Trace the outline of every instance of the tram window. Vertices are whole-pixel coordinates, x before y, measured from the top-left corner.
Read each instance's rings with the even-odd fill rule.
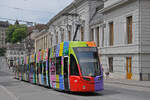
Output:
[[[31,64],[30,71],[32,74],[33,72],[33,64]]]
[[[25,73],[25,63],[23,66],[23,73]]]
[[[57,57],[56,60],[56,74],[61,74],[61,57]]]
[[[40,63],[38,63],[38,74],[40,74]]]
[[[55,67],[55,58],[52,58],[51,61],[50,69],[51,73],[51,75],[55,75],[55,70],[56,72]]]
[[[79,76],[79,73],[76,61],[73,55],[70,55],[70,63],[71,61],[70,66],[70,75],[74,75]]]
[[[29,72],[29,65],[27,65],[27,72]]]
[[[42,62],[40,62],[40,74],[42,74]]]
[[[36,72],[36,66],[34,62],[33,65],[33,72]]]
[[[23,71],[23,65],[21,65],[21,69],[20,69],[22,73]]]
[[[36,67],[37,65],[37,74],[39,74],[39,63],[37,63]]]
[[[43,63],[44,71],[43,69],[43,74],[46,74],[46,62]]]

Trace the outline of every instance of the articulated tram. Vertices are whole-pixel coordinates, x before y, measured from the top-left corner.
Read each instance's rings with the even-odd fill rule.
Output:
[[[52,88],[60,90],[78,92],[92,92],[101,91],[104,89],[103,84],[103,74],[102,67],[101,67],[98,55],[98,51],[96,46],[94,42],[87,42],[72,41],[68,42],[63,42],[51,48],[45,49],[47,50],[42,50],[36,53],[29,56],[27,56],[23,58],[17,58],[16,63],[16,77],[17,79],[26,81],[34,84],[51,87]]]

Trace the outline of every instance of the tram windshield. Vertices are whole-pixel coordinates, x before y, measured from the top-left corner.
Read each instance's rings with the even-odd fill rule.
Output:
[[[78,59],[80,67],[82,74],[82,76],[93,76],[91,77],[99,76],[100,74],[100,67],[98,55],[98,51],[96,47],[77,47],[79,48],[74,48],[74,50]]]

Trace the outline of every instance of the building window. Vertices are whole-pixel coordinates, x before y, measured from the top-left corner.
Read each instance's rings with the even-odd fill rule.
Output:
[[[99,48],[99,43],[100,45],[99,40],[99,27],[96,28],[97,40],[97,45]]]
[[[104,47],[104,27],[102,27],[102,47]]]
[[[84,27],[81,27],[81,41],[84,41]]]
[[[46,48],[48,48],[48,35],[46,35]]]
[[[16,52],[14,50],[14,55],[16,55]]]
[[[44,48],[45,50],[47,45],[46,42],[46,35],[45,38],[45,48]]]
[[[44,40],[43,36],[41,40],[42,42],[42,49],[44,49]]]
[[[110,57],[108,58],[109,62],[109,72],[113,72],[113,57]]]
[[[52,35],[51,37],[51,47],[52,45]]]
[[[94,29],[91,29],[91,41],[94,41]]]
[[[45,49],[45,35],[43,38],[43,42],[44,48],[42,49]]]
[[[128,44],[132,44],[132,16],[128,17],[127,18],[127,40]]]
[[[58,33],[57,31],[56,38],[56,44],[58,44]]]
[[[71,31],[72,27],[73,26],[69,25],[68,34],[68,38],[70,42],[71,40]]]
[[[21,52],[21,56],[22,55],[25,53]]]
[[[71,31],[68,31],[69,41],[71,41]]]
[[[64,40],[64,29],[62,29],[61,38],[61,42],[65,41]]]
[[[109,44],[111,47],[114,43],[114,27],[113,22],[110,22],[109,25]]]
[[[48,35],[46,35],[46,48],[48,48]]]

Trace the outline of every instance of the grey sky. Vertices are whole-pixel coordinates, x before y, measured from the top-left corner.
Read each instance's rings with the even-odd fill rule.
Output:
[[[74,0],[0,0],[0,18],[4,18],[14,19],[30,21],[40,23],[46,23],[61,10],[72,2]],[[1,20],[3,19],[0,19]]]

